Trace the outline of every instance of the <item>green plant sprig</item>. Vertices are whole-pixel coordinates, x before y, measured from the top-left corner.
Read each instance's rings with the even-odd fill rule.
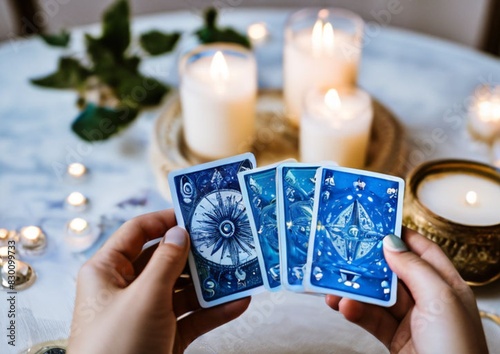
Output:
[[[133,122],[143,108],[158,105],[166,94],[170,91],[170,87],[154,78],[143,75],[138,69],[142,58],[136,55],[130,54],[131,33],[130,28],[130,11],[128,0],[118,0],[105,11],[102,20],[102,32],[100,36],[85,35],[87,64],[72,56],[64,56],[59,59],[58,68],[54,73],[30,80],[33,84],[44,87],[62,89],[73,89],[79,91],[78,103],[82,110],[71,125],[72,130],[82,139],[90,142],[94,141],[105,140],[119,132]],[[214,8],[210,8],[205,11],[205,24],[195,32],[201,43],[231,42],[250,47],[249,39],[230,28],[221,28],[216,27],[217,12]],[[155,30],[140,34],[139,41],[140,45],[147,54],[154,56],[169,53],[174,50],[181,36],[179,32],[165,33]],[[69,32],[63,30],[58,34],[40,36],[49,45],[59,47],[68,47],[71,37]],[[98,102],[89,101],[86,96],[90,90],[96,90],[100,98]]]

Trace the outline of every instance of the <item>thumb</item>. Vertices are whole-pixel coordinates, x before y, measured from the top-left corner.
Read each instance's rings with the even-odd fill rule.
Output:
[[[409,250],[405,243],[398,237],[394,235],[388,235],[383,239],[384,251],[384,255],[387,262],[392,271],[405,283],[415,301],[422,301],[431,300],[437,296],[440,296],[440,291],[447,286],[435,269],[428,262]]]
[[[162,291],[171,291],[177,279],[182,272],[185,266],[188,254],[189,246],[189,237],[187,231],[180,227],[176,226],[168,230],[149,261],[144,270],[139,277],[139,282],[151,285],[154,284],[162,288]]]

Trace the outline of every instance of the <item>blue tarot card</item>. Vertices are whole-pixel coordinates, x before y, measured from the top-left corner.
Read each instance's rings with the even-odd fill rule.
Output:
[[[284,163],[277,167],[278,221],[278,230],[281,250],[280,257],[282,283],[285,288],[295,291],[304,291],[303,283],[304,273],[304,268],[306,263],[315,188],[315,176],[317,169],[321,166],[301,163]]]
[[[397,277],[390,269],[383,255],[382,240],[388,234],[401,235],[402,207],[404,192],[404,181],[400,178],[366,171],[337,167],[323,167],[317,170],[312,223],[309,244],[306,272],[304,284],[308,291],[333,294],[383,306],[391,306],[396,302]]]
[[[243,172],[238,175],[244,201],[247,208],[263,279],[266,289],[273,291],[281,290],[280,271],[280,251],[277,226],[276,191],[276,164]]]
[[[253,237],[246,209],[242,197],[237,175],[239,172],[253,169],[255,165],[255,157],[250,153],[240,155],[172,172],[168,176],[178,224],[187,230],[191,239],[191,250],[189,258],[190,269],[198,299],[202,307],[209,307],[251,295],[263,289],[263,283]]]

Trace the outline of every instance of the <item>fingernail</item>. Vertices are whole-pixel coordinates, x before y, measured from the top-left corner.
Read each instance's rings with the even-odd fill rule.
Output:
[[[168,243],[177,245],[177,246],[181,247],[185,247],[187,240],[187,238],[186,231],[180,227],[176,226],[168,230],[165,235],[163,241],[163,243],[168,244]]]
[[[384,247],[391,251],[396,252],[405,252],[409,250],[405,243],[403,242],[401,238],[394,235],[393,234],[389,234],[383,239],[383,243]]]

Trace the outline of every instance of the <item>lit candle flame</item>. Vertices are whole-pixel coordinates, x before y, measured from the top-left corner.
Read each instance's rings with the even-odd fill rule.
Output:
[[[316,56],[320,55],[324,52],[330,55],[334,54],[333,53],[334,47],[334,32],[332,24],[329,22],[324,23],[324,20],[328,14],[328,12],[322,13],[323,10],[321,10],[316,21],[312,31],[312,46],[313,54]]]
[[[327,107],[332,110],[339,110],[341,107],[341,101],[339,96],[337,90],[333,89],[329,89],[326,94],[324,98],[324,101]]]
[[[24,227],[21,232],[23,237],[31,241],[35,241],[39,239],[42,233],[41,229],[39,227],[35,226],[26,226],[28,227]]]
[[[477,198],[478,200],[477,193],[474,191],[468,191],[466,195],[466,200],[467,204],[472,206],[477,204]]]
[[[229,72],[227,63],[222,52],[221,51],[217,51],[214,56],[211,63],[210,70],[210,74],[211,78],[215,81],[227,81],[229,78]]]
[[[265,23],[256,23],[252,24],[248,27],[247,32],[248,35],[253,41],[258,42],[263,41],[268,35],[268,31],[266,26]]]
[[[478,110],[480,119],[485,122],[500,122],[500,102],[494,101],[488,101],[484,100],[486,101],[480,101],[478,104]]]
[[[82,176],[86,173],[87,169],[86,168],[83,164],[79,163],[71,163],[68,167],[67,171],[70,176],[77,178]]]
[[[72,192],[72,193],[68,195],[67,199],[66,199],[68,204],[72,206],[82,206],[86,204],[87,204],[87,199],[82,193],[78,192]]]
[[[68,226],[70,230],[76,233],[81,233],[87,229],[88,227],[88,223],[85,219],[81,218],[75,218],[70,221]]]

